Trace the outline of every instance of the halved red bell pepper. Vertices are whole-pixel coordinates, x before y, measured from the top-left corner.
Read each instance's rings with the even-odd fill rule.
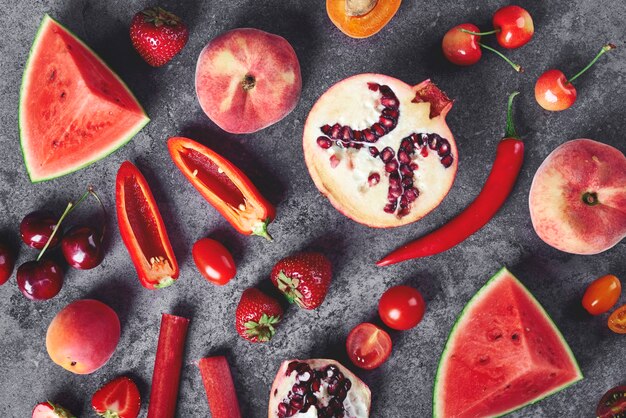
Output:
[[[141,284],[148,289],[154,289],[166,287],[174,283],[179,274],[179,268],[169,240],[165,226],[152,193],[146,180],[136,166],[126,160],[118,170],[116,181],[116,208],[119,227],[122,239],[128,250],[139,277]]]
[[[168,148],[174,162],[184,175],[209,203],[215,207],[240,233],[248,235],[258,235],[270,240],[272,239],[267,230],[267,226],[275,218],[275,209],[261,194],[246,175],[229,161],[205,146],[187,138],[181,137],[173,137],[168,140]]]

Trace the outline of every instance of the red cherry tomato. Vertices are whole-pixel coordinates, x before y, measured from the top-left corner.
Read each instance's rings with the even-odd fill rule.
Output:
[[[193,258],[197,268],[204,277],[210,282],[219,285],[224,285],[230,281],[236,274],[236,267],[232,256],[228,250],[220,243],[212,239],[204,238],[199,240],[193,245],[192,252]]]
[[[606,275],[597,279],[588,286],[583,297],[582,302],[583,307],[592,315],[599,315],[609,311],[617,302],[621,293],[621,282],[615,275]]]
[[[607,391],[598,404],[596,411],[596,416],[599,418],[612,418],[624,416],[620,414],[626,413],[626,386],[618,386]]]
[[[463,29],[473,32],[480,32],[478,27],[469,23],[464,23],[449,30],[444,36],[442,43],[442,48],[444,56],[451,62],[457,65],[464,66],[469,66],[478,62],[483,54],[479,44],[480,36],[470,34],[460,31]]]
[[[384,323],[391,328],[397,330],[407,330],[413,328],[420,322],[423,317],[425,309],[425,303],[421,294],[417,289],[407,286],[396,286],[387,290],[382,296],[379,302],[378,310],[381,318]]]
[[[519,6],[511,5],[503,7],[496,11],[493,17],[492,22],[495,29],[499,30],[496,35],[497,41],[503,48],[511,49],[521,47],[530,41],[534,33],[534,27],[532,18],[528,11]]]
[[[560,111],[565,110],[572,106],[576,100],[577,96],[576,88],[569,82],[563,72],[559,70],[553,69],[545,72],[539,77],[535,85],[535,97],[540,106],[549,111]]]
[[[374,369],[378,367],[387,360],[391,352],[392,346],[391,338],[387,332],[370,323],[361,323],[354,328],[348,335],[346,343],[346,347],[348,355],[353,363],[359,367],[368,370]]]
[[[611,330],[616,333],[621,334],[626,334],[626,305],[623,305],[611,314],[608,321],[608,325]]]

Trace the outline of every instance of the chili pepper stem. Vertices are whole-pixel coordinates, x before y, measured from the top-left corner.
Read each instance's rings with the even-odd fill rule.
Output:
[[[508,138],[520,139],[516,132],[514,124],[512,107],[514,99],[520,92],[516,91],[511,93],[508,99],[507,114],[505,134],[505,137]]]
[[[258,223],[254,226],[252,230],[252,234],[266,238],[269,241],[273,241],[272,237],[267,230],[267,227],[271,220],[269,218],[259,223]]]
[[[495,49],[487,45],[480,42],[477,43],[481,46],[481,47],[494,53],[499,56],[507,62],[516,71],[520,73],[524,72],[524,71],[523,67],[516,63],[515,63],[508,58],[503,54]]]
[[[611,50],[616,48],[615,44],[609,43],[605,45],[604,45],[600,51],[592,61],[585,67],[575,75],[571,78],[566,81],[571,84],[574,81],[596,63],[599,58],[605,53]]]
[[[462,33],[463,32],[469,34],[478,36],[482,36],[494,34],[501,32],[501,29],[498,28],[490,31],[482,32],[476,32],[470,31],[466,29],[460,29]]]

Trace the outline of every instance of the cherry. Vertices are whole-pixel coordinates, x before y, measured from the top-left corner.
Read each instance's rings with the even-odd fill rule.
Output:
[[[54,261],[50,259],[43,259],[45,260],[31,261],[27,262],[18,267],[17,274],[17,283],[20,290],[26,298],[33,300],[47,300],[58,294],[63,284],[63,272],[60,266]]]
[[[468,23],[464,23],[450,29],[444,36],[442,43],[442,48],[444,56],[451,62],[457,65],[464,66],[469,66],[477,63],[481,57],[483,48],[489,50],[502,58],[518,72],[524,72],[521,66],[513,62],[501,53],[493,48],[480,42],[480,35],[478,26]]]
[[[15,256],[13,251],[4,243],[0,242],[0,285],[1,285],[7,282],[11,275],[15,264]]]
[[[80,227],[73,227],[66,233],[61,242],[61,247],[63,255],[70,266],[82,270],[91,269],[99,265],[103,259],[103,237],[101,233],[93,228],[86,226]]]
[[[25,216],[20,224],[20,232],[22,240],[29,246],[39,250],[43,249],[50,237],[51,237],[57,223],[57,220],[51,212],[47,211],[35,211]],[[58,231],[51,241],[48,247],[53,247],[57,245],[60,239]]]
[[[498,44],[503,47],[509,49],[519,48],[530,41],[534,33],[534,27],[532,18],[528,11],[516,5],[511,5],[500,8],[496,11],[492,20],[495,31]]]
[[[535,87],[535,97],[540,106],[549,111],[560,111],[565,110],[572,106],[576,100],[577,96],[577,91],[572,83],[585,72],[605,53],[617,47],[610,43],[605,45],[592,61],[584,68],[574,76],[568,80],[562,71],[556,69],[552,69],[545,72],[538,78]]]

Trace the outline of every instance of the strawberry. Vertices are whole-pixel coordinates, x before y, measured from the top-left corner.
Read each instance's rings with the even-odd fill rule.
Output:
[[[292,303],[294,302],[304,309],[315,309],[324,301],[332,278],[332,267],[330,261],[321,253],[310,252],[296,254],[281,260],[275,265],[271,273],[271,278],[272,282],[287,298]]]
[[[139,414],[141,403],[139,391],[133,380],[127,377],[122,376],[115,379],[106,384],[96,391],[92,398],[92,407],[98,415],[108,418],[136,418]]]
[[[49,402],[42,402],[36,405],[32,413],[32,418],[76,418],[71,412],[59,405],[56,405],[48,401]]]
[[[188,41],[189,33],[188,29],[179,17],[159,7],[152,7],[144,10],[138,13],[133,17],[130,28],[130,35],[133,45],[143,59],[150,65],[156,67],[162,66],[171,60],[174,56],[180,52]]]
[[[244,338],[252,342],[265,342],[270,340],[275,333],[275,328],[282,318],[283,313],[283,309],[278,301],[255,288],[248,288],[243,293],[236,311],[236,328],[238,333]]]

